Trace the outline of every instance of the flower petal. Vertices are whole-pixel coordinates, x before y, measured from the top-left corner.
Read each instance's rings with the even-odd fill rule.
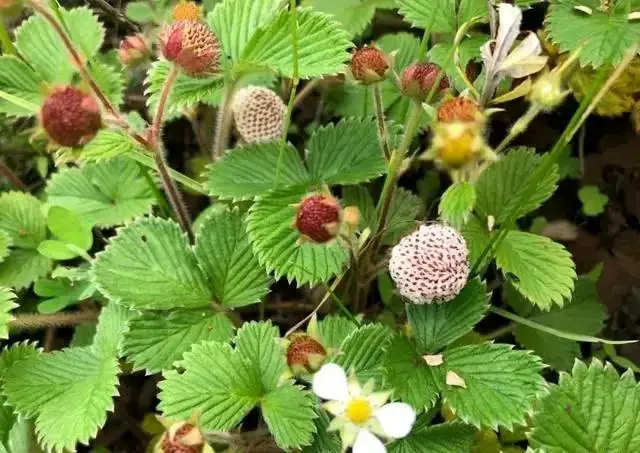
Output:
[[[328,412],[335,417],[344,414],[345,408],[345,403],[341,401],[332,400],[323,404],[322,407]]]
[[[353,446],[353,453],[386,453],[387,451],[385,446],[382,441],[370,432],[362,428],[359,433]]]
[[[499,19],[498,33],[495,40],[496,46],[493,53],[495,60],[499,62],[504,59],[515,42],[520,31],[520,27],[522,18],[522,11],[517,7],[508,3],[500,3],[498,7]]]
[[[329,400],[346,401],[349,396],[349,392],[346,373],[343,368],[335,364],[331,363],[323,365],[321,369],[314,375],[312,387],[315,394],[323,399]]]
[[[416,418],[416,412],[409,404],[397,403],[390,403],[377,410],[375,416],[386,436],[393,439],[398,439],[403,438],[408,435],[412,428]]]

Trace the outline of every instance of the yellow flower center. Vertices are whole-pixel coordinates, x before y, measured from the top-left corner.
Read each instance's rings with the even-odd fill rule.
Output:
[[[356,424],[362,424],[366,422],[371,418],[372,414],[372,408],[368,400],[359,398],[358,399],[354,399],[349,402],[346,409],[346,415],[348,419],[352,422]]]
[[[471,159],[474,154],[475,137],[471,131],[465,131],[458,135],[451,135],[446,137],[439,151],[438,156],[447,166],[456,168],[465,165]]]

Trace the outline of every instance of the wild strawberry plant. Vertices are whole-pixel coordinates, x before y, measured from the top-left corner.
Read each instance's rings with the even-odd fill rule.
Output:
[[[480,0],[302,0],[224,0],[212,3],[130,2],[120,20],[141,24],[115,50],[105,52],[105,27],[90,7],[63,8],[55,2],[4,0],[0,8],[17,26],[1,29],[0,110],[17,128],[34,125],[33,145],[47,148],[56,165],[43,190],[29,191],[3,163],[2,171],[17,188],[0,193],[0,336],[8,341],[0,354],[0,452],[74,451],[92,443],[114,409],[120,377],[137,372],[158,376],[157,414],[165,428],[149,444],[149,451],[173,453],[280,451],[379,453],[462,452],[633,453],[640,450],[640,392],[633,373],[592,357],[588,345],[618,343],[598,337],[607,317],[596,299],[594,275],[577,276],[571,255],[562,244],[527,230],[524,219],[553,195],[560,179],[558,161],[589,113],[607,108],[616,92],[615,114],[636,108],[633,90],[615,84],[637,76],[639,26],[635,1],[601,2],[550,1],[540,35],[523,29],[522,9],[536,2],[499,3]],[[210,134],[201,157],[209,162],[203,175],[189,176],[169,167],[163,125],[181,117],[191,120],[197,136]],[[510,146],[535,118],[557,108],[572,92],[582,102],[551,150]],[[451,180],[433,213],[427,209],[424,195],[400,186],[402,176],[424,173],[428,161]],[[293,320],[266,319],[284,286],[314,303]],[[414,29],[366,40],[375,12],[395,9]],[[498,143],[489,137],[493,115],[519,97],[529,106]],[[315,89],[323,94],[315,122],[307,131],[295,122],[294,110]],[[206,196],[210,204],[194,219],[184,200],[184,192]],[[54,349],[50,336],[56,326],[76,326],[72,341]],[[130,109],[125,90],[143,84],[146,109]],[[215,121],[199,121],[197,110],[215,111]],[[22,331],[47,328],[43,341]],[[481,322],[499,327],[489,334]],[[516,344],[496,342],[512,335]]]

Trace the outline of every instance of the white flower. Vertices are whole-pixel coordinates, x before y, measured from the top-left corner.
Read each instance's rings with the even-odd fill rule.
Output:
[[[512,50],[520,32],[520,27],[522,19],[522,13],[519,8],[508,3],[502,3],[498,6],[499,24],[497,35],[494,40],[487,42],[481,49],[482,58],[489,74],[499,77],[508,76],[515,78],[522,78],[539,71],[546,65],[547,57],[540,55],[542,51],[540,41],[534,33],[530,33]],[[496,44],[492,52],[492,44]]]
[[[330,400],[322,406],[335,417],[328,428],[331,431],[340,431],[344,451],[351,446],[354,453],[386,453],[386,447],[379,437],[386,439],[399,439],[408,435],[412,428],[417,414],[412,407],[404,403],[387,403],[390,392],[372,393],[373,386],[371,382],[362,387],[354,376],[348,378],[343,368],[335,364],[326,364],[313,377],[313,390],[316,395],[325,400]]]

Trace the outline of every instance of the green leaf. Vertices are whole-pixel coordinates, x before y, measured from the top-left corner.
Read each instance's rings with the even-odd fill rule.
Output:
[[[554,307],[548,312],[536,310],[528,316],[530,320],[549,327],[582,335],[596,335],[603,329],[606,316],[604,306],[597,302],[597,291],[595,283],[586,277],[581,277],[577,281],[571,302],[562,308]],[[532,350],[542,357],[545,362],[559,370],[566,370],[570,369],[576,358],[581,358],[578,342],[559,338],[528,326],[517,324],[515,330],[516,340],[525,347]]]
[[[36,346],[36,343],[32,343],[25,341],[18,343],[13,343],[7,346],[3,347],[0,353],[0,379],[3,379],[5,374],[9,368],[18,362],[29,358],[37,356],[41,353],[41,349]]]
[[[387,386],[394,391],[394,396],[409,404],[418,410],[433,408],[440,392],[444,385],[445,375],[443,368],[429,366],[417,351],[416,345],[403,335],[396,335],[386,349],[383,360],[384,380]]]
[[[415,27],[427,29],[431,32],[444,33],[456,31],[455,16],[456,18],[455,3],[451,0],[397,0],[397,4],[399,8],[399,13],[410,23]]]
[[[106,129],[102,128],[97,134],[88,144],[83,147],[81,155],[78,157],[85,162],[95,162],[108,161],[128,153],[142,152],[140,145],[122,131],[111,129]]]
[[[588,216],[597,216],[603,213],[605,207],[609,200],[609,199],[606,195],[602,194],[597,186],[592,186],[588,185],[581,188],[578,192],[578,197],[582,204],[582,211]]]
[[[559,385],[550,385],[550,392],[541,401],[532,421],[533,429],[530,442],[532,446],[548,453],[632,453],[640,450],[640,389],[630,369],[620,377],[612,364],[593,360],[589,366],[582,362],[576,361],[571,375],[561,373]]]
[[[181,307],[188,308],[206,307],[211,303],[213,296],[209,287],[183,232],[175,222],[156,218],[143,218],[119,230],[117,236],[112,239],[104,251],[97,255],[93,263],[93,276],[97,287],[108,298],[131,308],[164,310]]]
[[[298,186],[282,189],[274,190],[259,198],[251,208],[247,220],[247,229],[250,241],[261,264],[275,274],[276,280],[285,275],[289,281],[296,280],[298,287],[308,283],[326,282],[330,278],[340,272],[348,260],[348,251],[336,240],[328,244],[319,244],[309,243],[298,245],[299,233],[293,226],[296,214],[294,204],[299,203],[308,191],[303,187]]]
[[[196,240],[195,251],[196,256],[212,289],[216,301],[228,307],[238,307],[258,303],[269,292],[269,279],[265,271],[256,258],[248,241],[244,223],[244,217],[237,209],[233,211],[213,212],[203,222]]]
[[[372,197],[368,189],[362,185],[357,186],[347,186],[343,188],[343,192],[342,201],[344,206],[356,206],[360,212],[360,220],[359,229],[362,231],[368,228],[373,229],[376,225],[376,220],[375,205]]]
[[[514,148],[500,160],[492,165],[482,173],[476,185],[477,200],[476,209],[479,214],[485,217],[489,215],[495,216],[496,224],[501,224],[508,219],[521,217],[537,208],[555,192],[558,179],[557,166],[553,165],[553,171],[548,172],[537,181],[530,181],[528,185],[535,185],[535,192],[531,193],[520,190],[523,184],[535,171],[543,159],[530,149],[524,148]]]
[[[205,429],[226,431],[235,427],[260,400],[261,396],[260,376],[254,367],[229,345],[215,342],[204,342],[194,345],[190,352],[184,352],[184,358],[181,363],[184,372],[180,374],[174,371],[164,372],[165,379],[158,384],[161,390],[159,408],[167,418],[188,419],[195,412],[200,414],[200,423]]]
[[[449,405],[460,420],[478,427],[485,426],[496,428],[501,425],[511,430],[514,424],[524,424],[527,413],[531,411],[534,400],[543,391],[545,382],[540,375],[542,364],[540,359],[527,351],[516,351],[509,345],[486,343],[486,344],[465,346],[445,351],[444,356],[444,366],[447,372],[453,371],[464,380],[466,388],[446,384],[443,394],[445,402]]]
[[[312,7],[313,9],[333,16],[335,20],[339,22],[350,38],[354,37],[364,31],[371,22],[374,16],[378,0],[303,0],[301,5],[305,7]]]
[[[318,411],[315,421],[316,429],[316,434],[312,444],[309,446],[302,449],[302,453],[341,453],[341,442],[336,432],[328,432],[330,421],[329,417],[325,411]]]
[[[316,430],[314,420],[317,416],[314,410],[315,402],[311,394],[301,387],[292,385],[284,385],[267,394],[261,401],[262,414],[269,429],[279,447],[283,449],[296,449],[311,444]]]
[[[287,368],[284,349],[280,347],[276,341],[279,337],[278,328],[269,322],[250,322],[244,324],[238,331],[235,341],[237,351],[242,355],[243,359],[251,363],[253,367],[257,369],[263,393],[271,392],[276,389],[280,378]]]
[[[199,103],[204,103],[210,105],[215,105],[219,103],[223,81],[222,76],[218,74],[210,77],[192,78],[181,72],[176,79],[166,102],[165,111],[165,118],[170,119],[181,116],[185,109],[195,106]],[[164,83],[168,75],[171,63],[164,61],[157,61],[152,64],[145,79],[147,102],[151,112],[155,112]]]
[[[47,225],[50,231],[60,240],[67,244],[71,244],[85,251],[89,250],[93,244],[93,237],[91,228],[84,225],[81,219],[76,214],[69,210],[58,206],[52,206],[49,210],[47,216]]]
[[[208,187],[211,195],[226,199],[250,199],[254,197],[264,195],[278,185],[287,186],[308,184],[310,179],[309,175],[296,150],[291,144],[287,144],[284,148],[280,159],[280,144],[276,142],[270,142],[245,146],[231,150],[210,167]],[[280,162],[280,173],[277,174],[278,162]]]
[[[476,196],[475,187],[471,184],[464,182],[459,182],[451,185],[442,196],[438,209],[438,213],[442,220],[457,228],[461,228],[467,222],[476,202]]]
[[[564,0],[560,2],[553,2],[546,17],[546,29],[551,40],[558,45],[562,52],[575,50],[581,48],[579,55],[579,60],[582,66],[599,67],[612,55],[614,65],[618,64],[624,55],[625,51],[640,40],[640,23],[627,19],[626,2],[616,2],[606,6],[604,12],[599,0]],[[586,15],[576,10],[575,6],[585,6],[591,9],[591,14]],[[636,11],[640,5],[637,0],[630,0],[631,12]]]
[[[25,63],[14,56],[8,55],[2,55],[0,58],[0,90],[4,92],[26,101],[36,107],[35,109],[27,108],[8,101],[4,99],[0,99],[0,112],[4,113],[10,116],[21,117],[27,117],[35,115],[38,111],[38,107],[44,102],[44,96],[42,90],[43,79],[37,74]]]
[[[406,308],[410,325],[423,353],[431,353],[436,352],[469,332],[483,317],[489,305],[489,299],[486,286],[478,277],[469,281],[460,294],[450,302],[439,304],[427,304],[423,305],[407,304]]]
[[[514,287],[532,303],[546,311],[554,305],[562,306],[565,300],[570,298],[573,290],[576,277],[575,266],[570,253],[560,244],[553,241],[549,238],[515,230],[508,232],[496,252],[496,263],[498,267],[510,280]]]
[[[126,16],[133,21],[140,23],[151,23],[158,20],[157,14],[155,12],[151,4],[145,1],[136,1],[127,4],[126,9]]]
[[[145,369],[149,373],[154,373],[168,369],[187,352],[191,349],[192,345],[206,341],[228,342],[233,335],[233,326],[225,315],[215,313],[210,310],[181,310],[168,313],[160,313],[148,312],[133,317],[129,322],[129,330],[125,333],[123,347],[125,355],[132,361],[135,370]]]
[[[485,249],[489,245],[490,239],[490,234],[486,227],[474,216],[471,216],[468,221],[461,230],[461,233],[465,239],[465,241],[469,250],[469,260],[472,265],[476,263]],[[480,270],[484,269],[488,263],[488,255],[483,259],[483,263],[479,268]]]
[[[124,82],[124,78],[122,70],[108,64],[95,61],[91,63],[90,71],[98,86],[106,96],[109,101],[116,106],[118,106],[124,101],[124,90],[125,86]]]
[[[219,39],[225,55],[235,61],[240,60],[247,45],[258,30],[267,27],[287,2],[283,0],[227,0],[215,6],[214,10],[208,15],[207,20]]]
[[[49,24],[41,17],[37,15],[33,15],[16,30],[16,47],[20,53],[43,79],[52,83],[69,83],[75,70],[67,51],[61,39]],[[105,31],[102,25],[88,7],[81,7],[70,10],[60,9],[72,42],[83,53],[85,58],[90,59],[96,54],[102,43]]]
[[[41,211],[42,203],[36,198],[29,194],[21,192],[6,192],[0,195],[0,228],[10,235],[13,246],[18,248],[35,249],[41,241],[46,238],[46,221],[44,216]]]
[[[104,359],[95,355],[92,348],[70,348],[64,350],[40,355],[22,360],[9,368],[4,377],[4,389],[9,402],[20,415],[27,417],[35,417],[36,430],[42,446],[50,451],[57,452],[75,449],[77,442],[87,444],[106,420],[107,412],[113,409],[113,398],[117,393],[118,361],[114,358]]]
[[[319,334],[322,339],[322,342],[325,348],[332,348],[336,349],[340,347],[343,342],[358,326],[350,320],[344,317],[335,315],[330,315],[319,321],[318,326]]]
[[[101,310],[93,342],[93,348],[97,356],[107,359],[112,357],[119,358],[123,356],[122,349],[123,349],[124,335],[128,330],[128,320],[133,316],[133,312],[124,307],[114,303],[110,303]]]
[[[14,293],[8,288],[0,286],[0,339],[8,339],[9,335],[9,331],[8,327],[10,322],[15,319],[11,312],[14,308],[20,306],[15,301],[16,297]]]
[[[419,197],[414,194],[410,191],[403,188],[398,188],[393,192],[391,203],[388,214],[388,218],[386,230],[383,236],[383,244],[394,244],[402,237],[410,232],[416,225],[415,220],[419,213],[422,202]]]
[[[427,59],[443,68],[450,81],[452,81],[455,88],[460,91],[464,90],[467,86],[463,79],[457,71],[454,58],[447,60],[452,49],[453,43],[453,38],[436,44],[430,48],[427,54]],[[465,38],[458,47],[460,67],[465,69],[470,62],[480,60],[480,48],[487,40],[487,35],[476,34]],[[480,4],[486,13],[489,9],[484,2],[476,0],[472,0],[468,3],[472,3],[475,5]]]
[[[314,181],[326,183],[330,185],[341,184],[345,185],[362,183],[375,178],[385,173],[386,167],[385,159],[379,144],[376,125],[372,120],[355,118],[340,121],[337,125],[331,124],[317,129],[308,142],[308,148],[307,161],[310,173]]]
[[[149,212],[155,200],[148,183],[141,174],[138,165],[128,158],[122,157],[111,161],[89,164],[79,168],[72,168],[61,171],[53,175],[49,181],[46,189],[49,203],[63,207],[77,214],[90,224],[102,227],[108,227],[121,224],[134,217]]]
[[[40,243],[37,249],[38,253],[39,253],[45,257],[53,260],[60,261],[68,260],[73,259],[79,256],[70,246],[61,241],[55,240],[45,240]]]
[[[461,423],[454,422],[430,426],[419,429],[415,429],[405,438],[392,442],[388,448],[389,453],[464,453],[472,451],[476,431],[471,427]]]
[[[375,379],[379,385],[382,381],[382,360],[384,356],[384,350],[391,340],[393,336],[393,332],[385,326],[378,324],[370,324],[353,331],[344,341],[340,348],[340,353],[335,357],[334,362],[342,366],[345,370],[355,372],[361,382],[365,382],[370,379]]]
[[[27,288],[35,280],[48,274],[53,267],[53,263],[50,259],[39,254],[37,250],[29,249],[14,249],[9,256],[0,263],[0,286],[6,286],[11,287],[17,290]]]
[[[0,229],[0,263],[9,255],[10,251],[10,247],[13,245],[12,238],[6,231]]]
[[[304,8],[299,8],[297,13],[298,31],[298,51],[299,77],[303,79],[337,74],[344,70],[345,63],[349,58],[347,51],[351,45],[347,38],[346,32],[333,20],[328,16],[322,13]],[[242,60],[250,64],[268,68],[284,76],[293,77],[293,61],[291,28],[289,24],[291,17],[288,11],[282,11],[268,26],[256,32],[246,46],[242,55]]]

